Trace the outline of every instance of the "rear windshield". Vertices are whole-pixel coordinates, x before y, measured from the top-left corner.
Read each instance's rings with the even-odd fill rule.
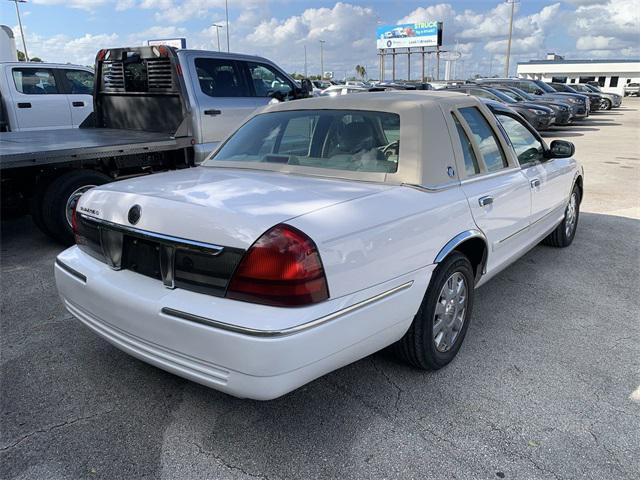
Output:
[[[305,110],[267,113],[255,116],[239,129],[204,165],[213,166],[220,161],[285,164],[308,167],[367,172],[381,172],[392,173],[397,171],[400,139],[400,116],[393,113],[352,110]]]

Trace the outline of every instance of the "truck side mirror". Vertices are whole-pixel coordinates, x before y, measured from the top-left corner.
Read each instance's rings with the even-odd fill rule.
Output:
[[[310,97],[313,91],[313,85],[310,79],[306,78],[301,80],[301,93],[302,98]]]

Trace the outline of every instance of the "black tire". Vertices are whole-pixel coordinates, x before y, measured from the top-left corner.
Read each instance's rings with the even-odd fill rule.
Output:
[[[38,229],[42,231],[45,235],[52,236],[45,224],[44,219],[43,208],[44,202],[43,204],[44,191],[39,189],[33,196],[30,200],[30,214],[34,223]]]
[[[44,224],[44,232],[59,242],[65,245],[72,245],[74,241],[73,233],[66,214],[67,203],[74,192],[84,187],[101,185],[111,181],[110,177],[99,172],[91,170],[76,170],[67,173],[54,180],[47,188],[42,199],[42,220]]]
[[[579,187],[574,185],[570,198],[570,199],[565,211],[565,216],[562,222],[557,226],[555,230],[548,235],[542,242],[545,245],[560,248],[568,247],[573,241],[578,225],[581,199]],[[575,202],[575,216],[573,217],[569,214],[572,202]],[[567,223],[572,218],[573,227],[570,229],[567,228]]]
[[[611,110],[612,106],[612,104],[611,100],[607,99],[603,99],[602,104],[602,108],[605,110]]]
[[[458,352],[466,334],[470,321],[473,304],[474,277],[472,265],[466,256],[458,252],[454,252],[441,262],[434,272],[429,286],[419,309],[409,329],[403,337],[391,347],[393,352],[404,361],[418,368],[426,370],[437,370],[451,362]],[[467,294],[462,327],[458,332],[452,345],[445,351],[439,351],[434,338],[435,310],[445,283],[456,273],[462,274],[466,282]]]

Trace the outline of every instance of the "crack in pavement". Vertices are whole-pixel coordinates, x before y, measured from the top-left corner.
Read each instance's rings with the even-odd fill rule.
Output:
[[[404,392],[404,390],[386,373],[382,367],[377,364],[373,357],[371,357],[371,363],[374,369],[382,375],[390,385],[391,385],[397,390],[396,399],[394,407],[397,413],[399,410],[399,404],[401,400],[401,396]]]
[[[247,476],[254,478],[258,478],[266,480],[271,480],[271,477],[265,474],[257,474],[247,471],[241,467],[236,465],[231,464],[226,461],[220,456],[211,450],[204,449],[202,446],[195,442],[191,443],[199,450],[199,454],[213,457],[218,463],[229,469],[233,470],[238,471]],[[274,478],[282,478],[280,477],[272,477]]]
[[[101,415],[110,413],[115,410],[113,409],[107,411],[101,412],[87,416],[65,421],[61,423],[53,425],[47,428],[43,429],[36,430],[24,435],[12,443],[3,447],[0,447],[0,451],[6,451],[10,449],[15,447],[33,436],[44,433],[48,433],[54,430],[72,425],[81,421],[88,420],[92,419]]]

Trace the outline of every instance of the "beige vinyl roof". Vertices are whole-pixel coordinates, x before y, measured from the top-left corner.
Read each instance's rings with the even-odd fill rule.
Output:
[[[457,183],[460,179],[456,166],[456,158],[459,154],[460,147],[452,141],[450,130],[451,126],[450,109],[474,105],[487,113],[486,107],[474,97],[462,93],[433,91],[384,91],[360,93],[332,97],[324,96],[272,104],[258,111],[253,115],[258,115],[282,111],[339,109],[344,110],[363,110],[396,113],[400,116],[400,153],[397,173],[360,172],[304,167],[292,165],[266,164],[254,165],[250,168],[316,175],[357,180],[402,184],[418,185],[429,188],[437,188]],[[239,162],[220,161],[217,165],[243,167]]]
[[[424,107],[440,108],[440,105],[460,105],[463,95],[455,92],[429,91],[388,91],[360,93],[332,97],[324,96],[274,104],[268,106],[261,112],[291,110],[316,109],[350,109],[384,111],[399,113],[403,110],[407,110]]]

